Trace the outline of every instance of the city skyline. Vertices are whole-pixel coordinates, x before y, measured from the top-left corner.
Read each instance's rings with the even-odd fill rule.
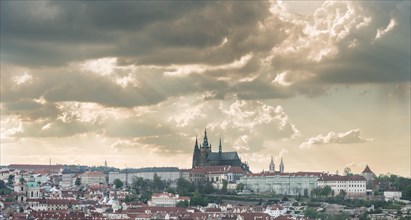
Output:
[[[391,173],[411,177],[410,104],[410,1],[404,1],[223,1],[192,2],[188,1],[149,1],[129,2],[96,1],[92,2],[72,1],[55,2],[51,1],[1,1],[1,150],[0,165],[21,163],[42,164],[70,164],[103,165],[106,160],[109,165],[120,168],[131,167],[175,166],[182,168],[191,167],[195,137],[201,139],[206,128],[213,151],[217,151],[220,137],[224,151],[237,151],[242,161],[246,161],[254,172],[266,171],[273,155],[276,167],[283,156],[286,171],[326,171],[343,173],[344,167],[350,167],[355,174],[361,172],[367,164],[377,174]]]

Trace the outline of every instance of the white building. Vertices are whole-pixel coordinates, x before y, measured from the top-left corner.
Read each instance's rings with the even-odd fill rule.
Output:
[[[317,180],[324,174],[317,172],[307,172],[285,173],[275,172],[277,173],[263,172],[265,173],[252,174],[248,174],[240,178],[240,180],[236,182],[244,184],[245,189],[251,190],[255,193],[273,193],[285,195],[304,195],[304,191],[307,190],[308,196],[311,191],[317,187]]]
[[[150,201],[148,201],[148,205],[151,206],[171,207],[175,207],[177,203],[178,202],[182,201],[186,201],[190,202],[190,198],[188,197],[179,197],[179,194],[175,195],[171,193],[156,193],[154,194],[153,194]]]
[[[399,200],[402,196],[402,192],[400,191],[384,191],[384,197],[386,201],[393,200]]]
[[[362,176],[357,175],[351,176],[328,175],[324,175],[321,179],[318,180],[318,187],[321,187],[330,186],[333,191],[335,196],[339,194],[340,194],[341,191],[344,191],[348,197],[358,197],[365,196],[366,194],[366,183],[367,183],[366,179]]]
[[[10,175],[13,175],[13,173],[8,170],[0,170],[0,180],[4,180],[3,181],[7,182]]]
[[[270,216],[275,218],[286,214],[287,213],[287,209],[279,205],[274,205],[272,206],[268,206],[264,212],[265,213],[270,215]]]
[[[62,181],[58,184],[62,187],[65,188],[69,188],[74,186],[75,181],[73,181],[74,178],[76,174],[74,173],[63,173],[62,176]]]
[[[102,184],[106,183],[106,176],[104,173],[95,171],[88,171],[80,175],[81,181],[82,184],[85,185],[98,184]]]

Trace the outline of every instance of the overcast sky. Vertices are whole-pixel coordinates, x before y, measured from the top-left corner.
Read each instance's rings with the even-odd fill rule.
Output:
[[[410,1],[299,2],[263,1],[39,1],[1,1],[1,164],[20,163],[46,164],[52,158],[52,163],[102,165],[106,159],[109,165],[119,167],[168,166],[191,167],[192,152],[196,135],[201,138],[206,127],[214,151],[218,149],[218,138],[223,138],[223,151],[238,151],[242,160],[248,162],[252,171],[257,172],[268,169],[271,155],[275,158],[276,165],[283,156],[286,171],[343,171],[344,167],[351,167],[354,172],[361,172],[367,163],[375,173],[393,173],[410,177],[410,25]]]

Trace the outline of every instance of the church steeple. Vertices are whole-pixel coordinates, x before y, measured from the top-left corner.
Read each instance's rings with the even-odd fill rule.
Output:
[[[280,169],[280,173],[284,173],[284,165],[282,157],[281,156]]]
[[[269,165],[269,171],[270,173],[274,173],[275,171],[275,166],[272,155],[271,157],[271,161]]]
[[[219,145],[219,152],[221,155],[222,151],[222,147],[221,138],[220,136]]]

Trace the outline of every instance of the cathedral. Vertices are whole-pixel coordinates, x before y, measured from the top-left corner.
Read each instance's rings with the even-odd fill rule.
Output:
[[[211,145],[209,143],[206,130],[205,129],[203,143],[199,145],[197,137],[195,142],[193,156],[192,168],[200,167],[217,166],[234,166],[241,167],[244,171],[249,172],[249,168],[247,164],[242,162],[237,152],[223,152],[222,149],[221,137],[219,144],[218,152],[212,152]]]

